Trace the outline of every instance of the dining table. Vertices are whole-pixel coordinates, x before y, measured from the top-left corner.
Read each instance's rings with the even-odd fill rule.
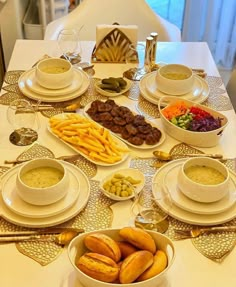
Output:
[[[171,232],[167,233],[173,240],[176,253],[173,265],[168,272],[168,281],[161,287],[201,287],[234,287],[236,283],[234,272],[236,264],[236,235],[235,231],[229,237],[226,233],[225,238],[205,236],[200,240],[191,239],[179,240],[174,239]],[[27,287],[82,287],[68,258],[67,247],[56,250],[49,248],[50,252],[45,252],[44,247],[47,243],[41,243],[35,251],[35,246],[11,243],[5,244],[0,243],[0,250],[1,265],[0,270],[0,285],[8,287],[22,286]],[[229,119],[217,146],[196,148],[203,153],[213,153],[222,154],[224,158],[228,160],[231,168],[235,171],[236,148],[236,115],[208,46],[206,42],[157,42],[156,63],[177,63],[186,65],[195,69],[203,69],[206,74],[205,79],[208,83],[210,90],[207,105],[219,111]],[[32,66],[46,55],[52,57],[59,57],[61,53],[56,41],[40,40],[21,40],[16,40],[0,95],[0,171],[2,175],[13,167],[5,160],[14,160],[25,154],[30,147],[13,145],[9,140],[9,136],[13,128],[7,119],[8,99],[16,97],[20,92],[17,88],[19,76],[25,71],[30,70]],[[80,227],[88,231],[98,228],[119,228],[133,224],[131,211],[132,199],[125,201],[110,201],[100,197],[96,199],[89,199],[88,205],[83,206],[79,214],[68,217],[68,222],[55,222],[66,225],[69,221],[70,226]],[[154,148],[142,149],[130,147],[129,156],[120,164],[108,166],[94,165],[84,161],[82,156],[79,168],[85,169],[88,175],[93,196],[95,198],[98,193],[100,180],[111,172],[130,167],[138,168],[151,179],[159,167],[149,167],[153,157],[153,151],[158,149],[167,152],[175,149],[181,148],[183,144],[167,134],[164,143]],[[91,62],[91,56],[96,42],[90,41],[81,41],[82,55],[82,62],[90,62],[93,66],[87,72],[90,85],[87,91],[73,101],[80,101],[83,106],[94,100],[100,99],[100,95],[96,93],[93,83],[97,79],[108,77],[122,77],[123,73],[129,68],[129,64],[123,63],[107,63]],[[121,105],[128,107],[135,113],[144,115],[152,123],[162,128],[160,117],[158,115],[158,106],[146,100],[139,89],[139,81],[134,81],[132,91],[112,99]],[[36,153],[42,148],[42,153],[49,150],[56,158],[75,154],[76,152],[49,132],[48,125],[50,114],[37,112],[39,124],[37,130],[38,135]],[[2,213],[3,205],[1,200],[0,205],[0,232],[19,229],[16,222]],[[221,253],[223,248],[227,249],[221,257],[211,258],[206,248],[215,249],[219,248],[213,252]],[[182,228],[187,223],[172,217],[172,224]],[[24,222],[20,222],[20,228],[32,229],[29,223],[24,226]],[[231,225],[236,225],[233,216],[229,221]],[[51,257],[54,259],[43,261],[42,257]],[[83,115],[83,107],[76,112]],[[72,221],[82,213],[78,221]],[[55,251],[56,255],[52,257],[50,253]],[[92,222],[93,218],[101,223]],[[102,208],[104,213],[98,214]],[[88,210],[83,214],[83,208]],[[230,242],[230,246],[224,247]]]

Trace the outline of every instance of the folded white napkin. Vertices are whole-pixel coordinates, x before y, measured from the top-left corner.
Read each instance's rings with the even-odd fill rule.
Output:
[[[132,42],[130,43],[135,44],[137,43],[138,33],[138,27],[135,25],[115,25],[117,24],[111,25],[102,24],[96,26],[96,48],[104,38],[108,34],[113,30],[117,28],[118,29],[127,36],[127,38]]]

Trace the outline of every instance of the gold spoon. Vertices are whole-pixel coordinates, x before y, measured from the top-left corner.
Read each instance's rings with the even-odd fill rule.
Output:
[[[216,159],[221,159],[224,157],[220,154],[193,154],[189,153],[183,154],[174,154],[172,155],[166,152],[165,152],[158,150],[156,151],[154,151],[153,154],[157,159],[164,161],[169,161],[175,159],[175,158],[180,156],[189,157],[202,157],[200,156],[208,157]]]
[[[72,159],[76,160],[79,157],[81,156],[78,154],[74,154],[76,155],[60,156],[55,158],[55,159],[60,160],[74,160]],[[5,160],[4,163],[7,164],[20,164],[28,161],[32,159],[17,160],[17,159],[15,160]]]
[[[80,233],[84,231],[80,229],[77,229],[79,230],[73,229],[71,230],[65,230],[58,234],[43,234],[37,235],[17,236],[9,236],[1,237],[0,239],[0,243],[6,243],[19,242],[38,241],[43,242],[41,241],[50,242],[54,242],[59,245],[66,245],[75,237]]]

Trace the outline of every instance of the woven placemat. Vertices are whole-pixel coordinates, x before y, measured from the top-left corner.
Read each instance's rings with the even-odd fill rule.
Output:
[[[113,215],[112,211],[110,207],[114,202],[114,201],[104,196],[101,190],[99,190],[99,182],[91,179],[97,174],[97,166],[83,158],[82,156],[78,155],[78,157],[66,160],[82,169],[89,179],[91,188],[89,200],[84,210],[75,217],[67,222],[57,226],[58,227],[70,227],[83,228],[85,231],[89,231],[111,227]],[[52,242],[42,242],[32,241],[30,242],[22,242],[16,244],[17,249],[23,254],[31,258],[43,266],[48,264],[55,260],[59,256],[64,247]],[[17,157],[17,160],[24,161],[35,158],[44,157],[55,158],[54,153],[47,148],[37,143],[35,143]],[[29,228],[21,227],[11,223],[0,217],[0,232],[13,231],[29,230]],[[0,176],[11,168],[10,167],[6,167],[0,166]]]
[[[232,250],[236,243],[236,232],[225,232],[220,232],[208,234],[203,234],[196,238],[190,239],[195,247],[201,254],[210,259],[216,262],[222,262],[225,258]],[[160,166],[161,167],[168,162],[162,162],[153,158],[148,158],[144,159],[140,158],[134,158],[131,160],[130,167],[138,169],[144,173],[146,178],[152,178]],[[165,234],[173,240],[181,240],[174,232],[174,228],[179,229],[185,230],[194,228],[196,226],[182,222],[169,216],[169,228]],[[170,154],[179,155],[175,158],[184,158],[186,153],[204,154],[202,151],[183,143],[179,143],[170,150]],[[228,168],[235,172],[236,170],[236,159],[227,159],[224,163]],[[152,188],[149,179],[149,186],[145,188],[150,190],[146,192],[146,196],[152,196]],[[231,225],[236,225],[236,218],[222,225],[224,226]]]

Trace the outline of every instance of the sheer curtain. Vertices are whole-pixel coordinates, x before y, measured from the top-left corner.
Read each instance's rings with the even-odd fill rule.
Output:
[[[207,42],[217,64],[227,68],[232,68],[235,60],[236,48],[236,0],[186,0],[183,25],[182,41],[202,41]]]

